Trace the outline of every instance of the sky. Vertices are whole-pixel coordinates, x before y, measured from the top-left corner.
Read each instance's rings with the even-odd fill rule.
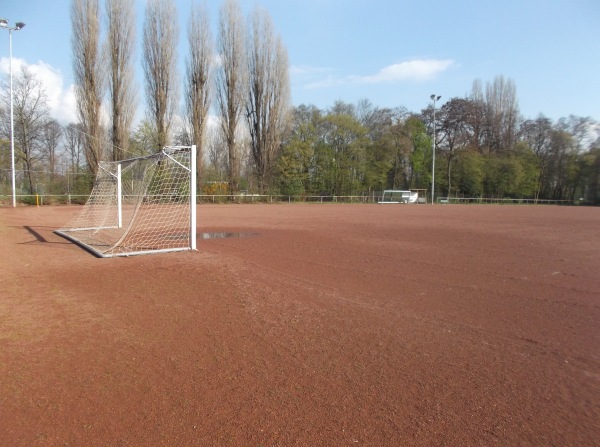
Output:
[[[355,104],[365,98],[378,107],[404,107],[416,113],[429,105],[431,94],[441,95],[438,107],[450,98],[468,96],[474,80],[480,80],[484,86],[500,75],[515,82],[520,113],[526,118],[536,118],[540,113],[554,120],[571,115],[591,117],[600,121],[600,0],[238,0],[246,17],[257,6],[267,10],[288,51],[292,105],[311,104],[323,109],[331,108],[337,100]],[[70,0],[1,0],[0,17],[8,19],[12,27],[16,21],[27,24],[22,30],[13,32],[13,69],[15,73],[25,63],[44,83],[52,115],[64,124],[76,121],[71,58]],[[136,0],[136,73],[139,89],[139,110],[144,111],[143,76],[140,59],[145,0]],[[197,0],[175,0],[180,26],[178,59],[182,79],[187,51],[186,26],[191,5]],[[9,32],[0,29],[0,73],[9,73]],[[206,1],[211,18],[212,34],[216,33],[220,0]]]

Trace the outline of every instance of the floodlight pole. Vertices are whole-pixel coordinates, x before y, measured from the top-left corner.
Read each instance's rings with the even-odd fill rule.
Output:
[[[429,97],[433,100],[433,147],[432,170],[432,192],[431,203],[434,204],[435,188],[435,168],[436,146],[436,127],[435,110],[436,102],[442,97],[438,95],[433,94]]]
[[[13,208],[16,207],[16,193],[15,170],[15,161],[14,138],[14,123],[13,100],[13,79],[12,56],[12,31],[17,31],[21,29],[26,25],[22,22],[17,22],[14,27],[8,27],[8,19],[0,19],[0,27],[9,30],[9,48],[10,82],[10,118],[11,154],[11,165],[12,187],[12,204]]]

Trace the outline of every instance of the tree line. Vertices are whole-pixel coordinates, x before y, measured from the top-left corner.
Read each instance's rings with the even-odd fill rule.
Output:
[[[376,107],[365,99],[354,105],[340,101],[325,111],[312,106],[301,106],[294,109],[293,126],[278,159],[274,186],[286,194],[319,194],[352,195],[387,189],[428,189],[431,194],[434,127],[436,152],[435,197],[530,198],[575,201],[582,199],[587,203],[600,204],[600,136],[598,123],[588,117],[570,116],[554,121],[542,115],[530,120],[520,115],[514,82],[499,75],[483,87],[482,82],[476,79],[469,95],[449,99],[434,112],[433,103],[416,114],[401,107],[393,109]]]
[[[237,193],[241,190],[296,195],[361,195],[389,189],[431,189],[434,137],[436,150],[435,196],[465,197],[530,198],[599,202],[600,150],[598,123],[587,117],[571,116],[554,121],[542,115],[530,120],[520,115],[514,81],[499,76],[484,85],[477,79],[467,96],[446,99],[434,109],[432,104],[418,112],[398,108],[379,108],[366,99],[351,105],[340,100],[325,110],[311,105],[291,106],[287,51],[267,12],[258,7],[245,18],[236,0],[224,0],[220,8],[217,32],[212,34],[206,6],[195,3],[187,14],[187,51],[183,77],[178,72],[178,15],[172,0],[148,0],[145,11],[140,60],[144,75],[144,117],[136,120],[140,93],[135,85],[136,47],[134,0],[71,0],[72,49],[78,122],[63,126],[51,118],[43,85],[25,66],[14,78],[15,142],[19,185],[23,192],[53,194],[88,192],[101,159],[119,160],[155,152],[169,144],[196,145],[199,151],[197,171],[201,192]],[[0,194],[6,193],[10,180],[9,139],[9,79],[3,79],[0,95],[0,136]]]

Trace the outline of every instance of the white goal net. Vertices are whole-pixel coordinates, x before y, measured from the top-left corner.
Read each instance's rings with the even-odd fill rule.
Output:
[[[100,257],[123,256],[196,249],[196,146],[173,146],[152,155],[115,162],[100,162],[92,192],[80,213],[70,222],[56,233],[73,241]]]
[[[414,192],[409,190],[386,190],[382,192],[381,200],[377,203],[384,204],[388,204],[411,203],[417,203],[419,198],[418,192]]]

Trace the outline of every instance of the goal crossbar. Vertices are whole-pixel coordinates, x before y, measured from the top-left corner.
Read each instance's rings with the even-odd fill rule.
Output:
[[[378,203],[383,204],[389,204],[412,203],[417,203],[419,197],[418,192],[414,191],[406,190],[384,190],[382,194],[381,199]]]
[[[114,162],[100,162],[93,189],[86,203],[78,214],[66,225],[55,232],[100,257],[130,256],[143,254],[158,253],[196,249],[196,146],[168,146],[155,154]]]

